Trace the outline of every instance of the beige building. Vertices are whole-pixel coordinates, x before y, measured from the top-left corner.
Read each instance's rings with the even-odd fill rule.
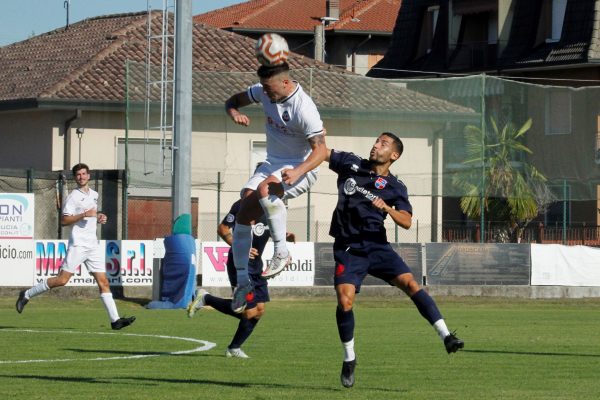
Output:
[[[0,133],[3,139],[0,155],[0,168],[33,168],[39,170],[66,170],[81,159],[95,169],[120,169],[129,168],[129,197],[148,201],[170,197],[170,156],[168,151],[161,152],[161,133],[148,127],[144,107],[147,87],[142,63],[146,56],[147,13],[137,13],[93,18],[0,49]],[[438,134],[456,121],[469,121],[475,116],[471,109],[410,91],[403,85],[363,77],[293,54],[290,63],[295,77],[316,102],[327,129],[327,142],[330,147],[354,152],[366,158],[375,137],[383,131],[393,131],[403,138],[406,152],[392,170],[409,186],[418,227],[397,237],[408,242],[438,240],[442,205],[434,195],[440,185],[434,177],[441,171],[443,138]],[[256,105],[246,108],[253,122],[249,128],[237,127],[224,115],[224,100],[235,92],[244,90],[255,78],[254,40],[204,25],[194,25],[194,64],[192,162],[192,196],[197,199],[198,237],[203,240],[215,240],[218,220],[223,217],[257,162],[264,158],[263,113]],[[329,241],[327,234],[330,216],[337,198],[334,174],[323,164],[317,184],[309,195],[289,202],[290,226],[302,240]],[[146,219],[157,219],[156,213],[130,209],[128,227],[143,226],[136,231],[152,235],[143,227]],[[156,97],[151,95],[150,108],[158,105]],[[152,14],[153,24],[157,25],[161,15]],[[390,240],[395,238],[394,228],[390,225]]]

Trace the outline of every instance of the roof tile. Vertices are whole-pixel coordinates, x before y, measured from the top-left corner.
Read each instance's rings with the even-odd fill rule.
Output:
[[[73,25],[67,30],[61,29],[14,44],[0,48],[0,103],[28,99],[45,99],[93,102],[125,102],[126,65],[129,60],[129,92],[131,100],[144,101],[146,93],[146,84],[147,12],[123,15],[107,16],[89,19]],[[335,67],[293,53],[289,61],[294,78],[310,89],[317,106],[349,112],[433,113],[439,115],[446,113],[473,113],[470,109],[417,93],[389,82],[365,78]],[[194,24],[193,29],[193,100],[195,105],[221,106],[231,94],[244,89],[256,80],[257,61],[254,55],[254,39],[201,24]],[[151,21],[155,32],[163,19],[160,13],[153,12]],[[154,48],[150,58],[153,65],[160,65],[160,53]],[[156,66],[151,75],[158,75]]]
[[[204,23],[225,29],[247,29],[281,31],[303,31],[312,32],[315,26],[321,23],[319,18],[326,16],[326,0],[251,0],[246,2],[194,16],[194,22]],[[339,21],[328,26],[328,30],[335,30],[391,33],[401,4],[401,0],[340,0],[340,14]]]

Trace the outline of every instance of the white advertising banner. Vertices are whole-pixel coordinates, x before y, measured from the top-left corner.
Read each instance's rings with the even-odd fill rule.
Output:
[[[300,242],[298,243],[288,243],[288,247],[293,257],[292,262],[280,275],[275,278],[269,280],[269,286],[291,287],[300,286],[312,286],[314,282],[314,244],[310,242]],[[230,286],[226,269],[229,246],[223,242],[203,242],[201,251],[202,255],[201,261],[202,267],[202,282],[203,286],[212,287],[226,287]],[[262,258],[267,262],[271,259],[273,252],[273,245],[269,241],[263,253]]]
[[[68,244],[68,240],[35,240],[35,264],[34,285],[43,281],[48,278],[56,276],[59,272],[67,253]],[[89,274],[85,266],[79,265],[68,284],[70,286],[97,286],[93,276]],[[105,242],[100,240],[100,246],[104,247]]]
[[[32,285],[34,276],[34,241],[22,239],[18,240],[0,239],[0,286],[21,286],[26,287]]]
[[[152,270],[153,241],[137,241],[133,240],[123,241],[112,241],[100,241],[100,246],[104,249],[107,277],[111,286],[151,286],[153,281]],[[68,245],[68,240],[35,240],[35,266],[34,285],[50,277],[57,275],[66,256]],[[96,286],[95,279],[90,275],[85,267],[80,265],[68,284],[70,286]]]
[[[106,273],[111,285],[116,286],[151,286],[153,281],[153,240],[138,241],[134,240],[116,241],[106,240]]]
[[[0,238],[7,239],[33,239],[34,231],[34,195],[30,193],[0,193]]]
[[[585,286],[600,286],[600,249],[593,248],[585,246],[566,246],[554,244],[531,244],[531,285]]]

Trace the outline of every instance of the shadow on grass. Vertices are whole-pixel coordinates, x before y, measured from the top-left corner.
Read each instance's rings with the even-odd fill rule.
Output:
[[[494,350],[490,349],[480,350],[464,349],[460,352],[469,353],[496,354],[517,355],[545,356],[550,356],[555,357],[555,356],[578,357],[587,357],[600,358],[600,354],[571,353],[549,352],[542,352],[520,351]]]
[[[35,380],[57,382],[81,383],[94,384],[113,384],[117,383],[121,384],[130,385],[133,380],[137,385],[158,386],[162,384],[185,384],[212,385],[236,388],[250,388],[254,387],[264,389],[285,389],[308,390],[317,390],[333,392],[341,392],[349,390],[341,387],[306,385],[280,384],[274,383],[218,381],[216,380],[191,379],[159,378],[133,376],[124,376],[105,378],[81,377],[45,376],[41,375],[18,375],[0,374],[0,379],[5,378],[12,379]],[[375,387],[355,387],[354,390],[367,391],[371,393],[375,391],[379,392],[396,393],[406,393],[408,390],[400,389],[394,389]]]

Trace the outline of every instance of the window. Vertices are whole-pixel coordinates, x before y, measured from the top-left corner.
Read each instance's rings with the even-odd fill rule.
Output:
[[[135,138],[128,141],[128,162],[130,182],[131,185],[129,193],[133,195],[140,195],[150,193],[157,196],[170,196],[172,181],[171,165],[172,153],[170,149],[171,141],[167,140],[165,143],[167,148],[161,151],[161,145],[162,141],[159,139],[151,139]],[[125,169],[125,138],[119,138],[117,144],[117,169]],[[136,186],[138,188],[152,188],[153,191],[143,191],[135,190]]]
[[[600,115],[598,115],[597,118],[596,138],[595,155],[595,162],[600,165]]]
[[[571,93],[563,90],[553,90],[546,96],[545,113],[545,132],[547,135],[562,134],[570,134],[572,128],[571,123],[572,119],[571,114],[572,114]]]
[[[547,43],[551,43],[558,42],[561,37],[565,14],[566,10],[567,0],[543,0],[541,10],[536,41],[536,45]]]
[[[266,154],[267,156],[266,147],[266,141],[252,140],[251,143],[251,148],[250,167],[249,169],[252,173],[255,169],[257,164],[266,160]]]
[[[432,6],[427,8],[424,14],[421,26],[421,32],[417,51],[416,58],[418,58],[430,53],[432,48],[433,40],[436,30],[438,20],[439,12],[439,6]]]
[[[560,39],[565,15],[566,7],[567,0],[552,0],[552,22],[551,35],[550,39],[553,41],[557,41]]]

